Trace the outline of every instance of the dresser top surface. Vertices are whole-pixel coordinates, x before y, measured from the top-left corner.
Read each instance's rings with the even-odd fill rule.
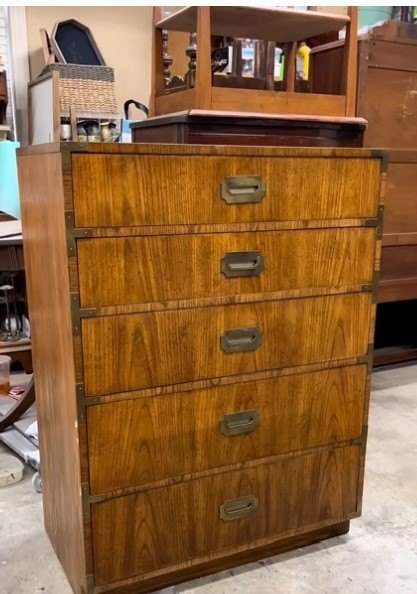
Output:
[[[389,152],[381,149],[344,148],[284,147],[230,146],[159,144],[125,143],[61,143],[57,142],[17,149],[18,156],[61,153],[107,154],[164,155],[194,156],[198,155],[217,156],[221,155],[228,156],[290,157],[328,157],[351,158],[378,158],[386,160]]]

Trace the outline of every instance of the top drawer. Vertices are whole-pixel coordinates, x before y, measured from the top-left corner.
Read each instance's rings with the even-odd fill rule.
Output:
[[[371,218],[377,216],[379,193],[380,160],[375,158],[221,156],[106,154],[74,154],[72,158],[75,222],[78,227],[205,224],[334,219],[339,218]]]

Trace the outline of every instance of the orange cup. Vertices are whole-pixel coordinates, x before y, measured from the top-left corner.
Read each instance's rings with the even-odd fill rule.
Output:
[[[8,397],[10,390],[10,368],[11,358],[6,355],[0,355],[0,397]]]

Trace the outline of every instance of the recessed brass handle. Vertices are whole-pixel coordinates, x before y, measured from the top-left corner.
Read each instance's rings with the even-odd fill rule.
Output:
[[[258,499],[252,495],[242,497],[225,501],[223,505],[220,508],[220,518],[226,521],[234,520],[250,516],[258,509]]]
[[[221,421],[221,432],[226,436],[233,436],[253,432],[259,427],[260,421],[258,413],[254,410],[246,410],[248,411],[243,411],[226,415],[224,417]]]
[[[259,203],[265,195],[266,191],[266,184],[261,176],[253,175],[255,176],[240,176],[228,177],[222,182],[221,191],[221,195],[227,204]]]
[[[221,259],[221,271],[227,278],[231,278],[253,276],[257,276],[264,270],[264,259],[259,251],[253,251],[251,252],[229,252]]]
[[[230,353],[255,350],[262,344],[263,338],[261,331],[257,328],[239,328],[235,329],[226,330],[220,339],[220,343],[221,347],[226,353]]]

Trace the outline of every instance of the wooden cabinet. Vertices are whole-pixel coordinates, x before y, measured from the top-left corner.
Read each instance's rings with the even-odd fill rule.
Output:
[[[18,159],[29,298],[32,315],[34,362],[40,431],[46,529],[76,594],[141,593],[346,532],[351,519],[360,515],[381,228],[381,183],[384,179],[385,155],[362,149],[309,149],[194,146],[54,144],[20,150]]]
[[[2,70],[4,71],[0,71],[0,125],[6,124],[6,112],[8,101],[7,80],[6,75],[6,71]]]
[[[170,114],[189,109],[278,114],[343,117],[355,115],[357,30],[357,7],[348,7],[348,14],[331,14],[322,12],[260,6],[188,6],[174,11],[171,15],[161,19],[160,8],[154,7],[152,78],[152,89],[150,101],[150,113],[155,116]],[[315,45],[323,40],[337,39],[338,31],[345,29],[345,37],[347,41],[343,67],[338,74],[343,90],[335,95],[300,92],[297,78],[296,73],[297,48],[300,41]],[[166,84],[166,50],[164,46],[164,31],[195,33],[196,51],[187,51],[190,62],[185,84],[169,88]],[[212,73],[212,53],[216,48],[214,38],[235,38],[230,75]],[[256,52],[254,76],[242,76],[240,39],[262,40],[263,52]],[[274,58],[276,45],[284,52],[283,81],[274,81]],[[303,91],[311,90],[303,86]]]
[[[360,39],[358,43],[358,66],[357,115],[368,120],[368,127],[364,136],[364,145],[370,147],[383,147],[390,150],[386,192],[386,206],[381,261],[381,275],[378,294],[378,303],[383,305],[378,307],[378,340],[376,344],[375,362],[379,364],[401,361],[416,358],[417,346],[415,336],[409,336],[410,313],[414,318],[417,303],[417,102],[415,90],[417,86],[417,35],[415,26],[407,23],[389,21],[380,27],[374,28],[367,37]],[[313,89],[317,92],[336,94],[340,89],[338,77],[343,61],[343,41],[312,49],[311,55],[313,74]],[[393,304],[404,300],[414,300],[413,308],[408,304]],[[389,327],[396,331],[384,331]]]

